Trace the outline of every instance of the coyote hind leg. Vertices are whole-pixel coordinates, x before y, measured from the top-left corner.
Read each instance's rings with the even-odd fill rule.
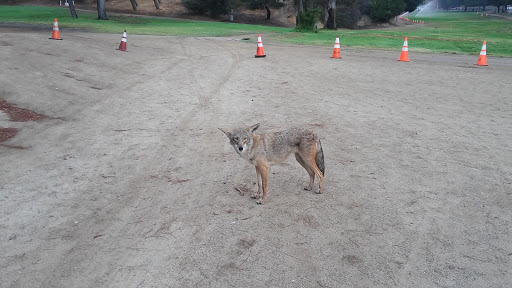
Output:
[[[311,191],[313,188],[315,178],[315,174],[304,161],[302,157],[301,157],[299,153],[295,153],[295,157],[298,163],[306,170],[310,177],[310,179],[309,186],[304,187],[304,190]]]
[[[310,153],[306,155],[302,154],[300,156],[302,159],[304,163],[303,167],[305,167],[308,172],[311,171],[313,172],[313,180],[314,182],[314,177],[315,173],[318,178],[319,182],[319,190],[315,192],[319,194],[323,193],[323,174],[318,167],[316,163],[316,153],[314,154]],[[312,183],[313,183],[311,180],[311,188],[313,187]],[[311,173],[310,175],[310,180],[311,178]]]

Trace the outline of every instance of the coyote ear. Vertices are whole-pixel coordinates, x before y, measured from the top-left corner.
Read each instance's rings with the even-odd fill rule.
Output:
[[[248,132],[252,134],[255,131],[259,128],[260,123],[258,123],[246,129]]]
[[[232,131],[233,130],[229,129],[218,128],[219,130],[226,134],[228,138],[231,138],[232,132]]]

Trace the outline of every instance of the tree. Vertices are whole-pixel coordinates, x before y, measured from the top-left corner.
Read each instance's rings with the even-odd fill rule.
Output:
[[[78,18],[74,5],[74,0],[70,0],[72,1],[68,2],[69,4],[70,14],[71,12],[72,18]]]
[[[106,9],[105,0],[97,0],[98,20],[108,20],[108,18],[106,14]]]
[[[134,11],[136,11],[138,4],[136,1],[137,0],[130,0],[130,2]]]
[[[341,27],[346,28],[353,29],[357,27],[357,23],[361,17],[362,13],[361,10],[368,11],[368,6],[367,2],[362,1],[358,0],[344,0],[337,5],[336,18],[336,23],[337,27]]]
[[[228,0],[182,0],[182,3],[185,8],[194,14],[199,15],[203,15],[207,14],[211,17],[214,18],[220,15],[226,14],[229,10]]]
[[[490,1],[491,5],[493,5],[497,7],[498,13],[500,12],[500,9],[503,5],[503,9],[502,12],[506,12],[507,3],[508,4],[512,2],[509,0],[492,0]]]
[[[423,0],[405,0],[406,8],[405,6],[405,11],[409,11],[410,12],[414,11],[421,3],[422,5]]]
[[[370,11],[369,15],[372,20],[379,23],[383,23],[389,21],[389,20],[403,12],[406,6],[405,2],[402,0],[372,0],[370,3]]]
[[[300,26],[301,25],[300,20],[301,22],[300,16],[300,12],[301,14],[304,10],[303,0],[294,0],[295,9],[296,13],[296,27]]]
[[[310,9],[312,8],[308,9],[305,9],[301,12],[299,12],[296,28],[297,30],[306,31],[313,31],[315,28],[315,24],[318,22],[321,11],[319,8]]]
[[[325,8],[325,18],[324,22],[325,28],[330,29],[332,29],[336,30],[337,29],[336,22],[336,0],[329,0]]]
[[[253,10],[260,9],[265,9],[266,13],[267,19],[271,19],[271,12],[270,8],[279,8],[284,6],[285,4],[281,2],[279,2],[275,0],[250,0],[249,3],[249,9]]]

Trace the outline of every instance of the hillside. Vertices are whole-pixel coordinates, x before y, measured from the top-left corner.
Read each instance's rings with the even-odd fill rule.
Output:
[[[208,17],[204,16],[191,15],[182,5],[180,0],[161,0],[158,11],[155,7],[154,1],[150,0],[137,0],[138,5],[136,11],[133,10],[131,5],[130,0],[107,0],[106,4],[107,10],[107,16],[111,12],[132,14],[139,15],[145,15],[182,18],[189,19],[204,20],[229,21],[228,14],[217,19],[212,19]],[[235,6],[233,10],[233,22],[237,23],[256,24],[286,27],[295,27],[295,14],[293,6],[293,1],[285,0],[284,3],[289,3],[282,8],[276,9],[271,9],[271,20],[266,20],[266,9],[254,10],[250,10],[243,8],[241,4]],[[59,6],[59,0],[47,1],[49,0],[26,0],[18,1],[10,0],[5,2],[9,4],[30,5]],[[75,1],[75,9],[96,10],[96,1]],[[66,0],[61,0],[63,7]]]

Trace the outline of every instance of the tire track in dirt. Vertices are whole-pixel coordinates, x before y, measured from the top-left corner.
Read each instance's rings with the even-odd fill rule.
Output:
[[[232,61],[224,73],[210,86],[206,83],[202,83],[201,72],[202,68],[211,56],[206,56],[198,58],[194,58],[190,49],[185,47],[185,42],[190,39],[182,39],[181,44],[184,48],[184,56],[192,59],[192,65],[189,60],[184,64],[188,65],[181,71],[188,79],[192,79],[193,90],[197,96],[198,102],[191,110],[186,113],[163,141],[164,145],[155,154],[157,159],[151,161],[157,177],[161,179],[198,179],[197,175],[206,175],[210,165],[207,164],[208,159],[201,156],[199,162],[191,163],[198,154],[211,155],[210,151],[197,151],[198,147],[191,147],[188,143],[207,142],[211,136],[207,131],[202,130],[201,121],[215,121],[216,111],[212,104],[212,100],[218,95],[231,79],[239,65],[240,60],[236,50],[227,45],[223,45],[222,49],[229,52]],[[174,209],[167,215],[162,215],[161,219],[154,219],[163,229],[169,225],[164,218],[169,217],[175,221],[169,229],[169,233],[181,233],[174,231],[182,229],[182,225],[189,226],[191,238],[200,239],[211,219],[203,215],[213,208],[204,205],[212,206],[212,199],[218,196],[211,193],[204,193],[199,201],[190,195],[196,192],[201,193],[205,185],[209,187],[208,183],[208,177],[204,177],[205,182],[189,181],[165,186],[172,195],[173,202],[184,207],[189,207],[185,210],[180,209],[181,213],[177,215]],[[191,264],[185,259],[181,259],[179,267],[186,267]],[[186,249],[195,249],[193,244]],[[208,149],[215,149],[210,146]]]
[[[200,112],[204,111],[209,114],[209,122],[214,121],[215,113],[214,107],[212,107],[212,99],[219,94],[222,89],[231,79],[236,70],[239,66],[240,58],[236,50],[230,46],[222,43],[222,48],[230,53],[232,61],[225,74],[221,76],[220,80],[216,82],[211,89],[203,84],[198,72],[204,64],[200,63],[204,60],[200,59],[192,65],[187,64],[188,69],[186,72],[187,78],[194,79],[193,83],[198,96],[199,103],[188,112],[181,120],[170,135],[164,142],[167,143],[172,143],[172,139],[186,131],[190,131],[200,127],[193,127],[192,124],[195,120]],[[161,159],[169,159],[177,152],[166,147],[162,147],[162,153],[156,153],[165,156]],[[158,171],[169,171],[176,168],[171,161],[164,161]],[[201,138],[208,138],[210,136],[202,132],[198,132],[192,136],[197,141],[201,141]],[[191,57],[189,48],[186,48],[184,42],[187,39],[182,39],[179,44],[182,45],[185,56]],[[180,148],[187,150],[188,148],[182,147]],[[209,56],[206,56],[201,58],[206,58]],[[180,153],[186,153],[185,151]],[[202,42],[203,40],[198,40]],[[215,43],[216,45],[220,43]],[[174,147],[179,149],[179,147]]]
[[[85,246],[91,246],[90,237],[97,235],[108,235],[114,233],[111,229],[119,224],[118,219],[130,219],[139,213],[144,214],[154,209],[152,205],[148,205],[147,199],[153,198],[158,199],[161,192],[153,186],[153,184],[165,187],[173,187],[173,193],[177,203],[189,203],[190,187],[194,187],[195,183],[186,181],[180,178],[178,170],[185,163],[177,163],[173,160],[184,154],[190,153],[190,148],[179,145],[183,140],[176,141],[176,137],[189,138],[198,138],[193,141],[199,141],[208,135],[200,133],[191,135],[190,130],[197,130],[193,126],[196,117],[211,106],[211,101],[231,79],[239,64],[239,58],[235,50],[226,45],[222,45],[224,50],[229,52],[233,60],[224,73],[210,86],[201,82],[201,69],[209,56],[195,58],[190,48],[186,47],[188,38],[182,38],[179,42],[183,50],[183,57],[172,63],[165,61],[160,61],[153,67],[150,73],[125,87],[124,91],[133,90],[139,84],[151,82],[156,74],[161,79],[165,79],[172,72],[179,73],[192,80],[192,91],[196,91],[198,102],[190,111],[185,114],[175,127],[169,131],[169,136],[163,137],[162,143],[172,143],[173,147],[165,144],[156,151],[152,152],[153,156],[145,160],[140,169],[142,173],[125,182],[118,182],[125,188],[119,187],[119,190],[125,191],[121,198],[116,202],[110,202],[107,207],[94,207],[92,213],[82,218],[83,226],[65,227],[65,234],[74,236],[76,240],[71,249],[64,254],[75,254]],[[199,220],[200,214],[193,212],[202,207],[197,207],[190,213],[183,214],[177,221],[175,214],[163,214],[160,218],[150,220],[158,225],[146,234],[156,233],[165,229],[166,233],[172,233],[174,222],[185,220],[189,223],[195,223],[190,221]],[[127,223],[123,224],[122,233],[137,233],[152,226],[142,222],[133,224]],[[59,270],[60,265],[56,265],[53,269],[52,275],[60,275],[65,272]],[[139,239],[133,239],[131,243],[135,246],[144,241],[143,234]],[[83,259],[79,257],[71,256],[77,267]],[[172,184],[171,177],[177,177],[182,180]],[[136,213],[133,207],[146,207]],[[202,223],[196,223],[197,230],[201,229]],[[46,283],[51,284],[53,280],[46,278]],[[215,115],[214,111],[208,111],[209,115]],[[151,174],[156,174],[156,178],[150,178]],[[207,169],[206,166],[199,169]],[[102,220],[99,224],[98,219]]]
[[[73,241],[69,243],[71,248],[62,251],[65,258],[72,259],[66,266],[80,267],[83,257],[89,258],[94,256],[80,256],[78,252],[87,247],[93,245],[90,240],[94,235],[107,235],[112,234],[111,228],[119,224],[118,219],[130,219],[133,212],[133,207],[140,207],[139,203],[148,205],[141,194],[159,193],[159,191],[152,191],[151,184],[152,180],[147,178],[152,171],[164,174],[169,174],[167,167],[175,168],[172,161],[168,161],[175,151],[166,146],[158,148],[146,161],[138,164],[144,167],[139,169],[142,173],[125,182],[122,178],[118,180],[119,190],[125,192],[117,197],[117,201],[110,200],[107,206],[91,206],[90,213],[81,216],[81,225],[64,225],[51,229],[55,238],[70,239],[68,235],[73,235]],[[179,41],[183,51],[183,57],[168,56],[174,61],[160,60],[148,62],[145,67],[151,67],[150,72],[143,75],[132,82],[125,81],[126,85],[117,93],[122,93],[136,89],[138,85],[145,84],[150,87],[153,81],[165,81],[166,76],[172,73],[190,75],[196,84],[200,80],[195,74],[197,69],[201,69],[201,64],[196,61],[183,45],[187,39],[182,37]],[[194,85],[203,98],[184,118],[174,131],[183,131],[189,127],[190,122],[207,104],[214,94],[205,92],[206,87]],[[131,224],[127,223],[122,225],[125,230],[137,234],[139,229],[144,229],[145,224]],[[61,271],[62,264],[57,263],[51,268],[53,276],[64,276],[70,271]],[[228,73],[213,90],[217,93],[223,84],[227,82],[233,73],[231,68]],[[54,285],[53,278],[42,277],[41,282],[46,283],[50,286]],[[173,224],[163,218],[154,220],[159,223],[161,219],[168,229]],[[175,135],[166,136],[164,143],[172,143]],[[51,242],[43,242],[38,250],[45,250]],[[184,188],[187,183],[180,181],[172,186]],[[142,237],[132,243],[135,245],[145,239]],[[82,196],[78,195],[73,202],[81,201]],[[104,105],[108,102],[100,101],[95,105]],[[105,237],[100,237],[95,241],[101,241]],[[163,230],[157,227],[153,232]],[[197,64],[190,65],[190,61]],[[123,74],[119,70],[116,74]],[[151,206],[146,208],[152,210]]]

